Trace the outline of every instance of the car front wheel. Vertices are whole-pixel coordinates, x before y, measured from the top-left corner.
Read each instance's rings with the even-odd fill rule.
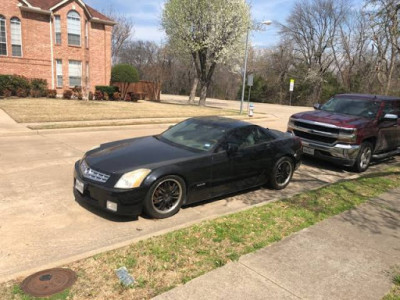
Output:
[[[363,142],[361,145],[360,150],[357,156],[356,161],[353,167],[354,171],[361,173],[367,170],[369,166],[370,162],[372,158],[373,149],[373,145],[369,142]]]
[[[158,180],[152,185],[146,197],[144,205],[144,209],[146,214],[150,217],[160,219],[169,217],[175,214],[179,211],[184,199],[184,195],[186,195],[186,190],[185,183],[179,176],[169,175]]]
[[[293,161],[288,157],[281,157],[275,164],[272,171],[271,177],[269,182],[271,187],[278,190],[283,189],[288,185],[293,175],[294,170]]]

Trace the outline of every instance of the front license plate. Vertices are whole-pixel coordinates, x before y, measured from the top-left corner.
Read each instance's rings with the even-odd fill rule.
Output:
[[[75,189],[79,191],[82,195],[84,192],[84,183],[77,179],[76,178],[75,185]]]
[[[303,151],[305,154],[314,155],[314,149],[306,147],[303,147]]]

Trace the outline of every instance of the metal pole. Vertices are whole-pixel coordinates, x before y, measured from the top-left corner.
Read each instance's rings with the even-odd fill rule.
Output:
[[[247,105],[247,114],[249,114],[249,108],[250,100],[251,90],[252,86],[249,86],[249,91]]]
[[[290,91],[290,107],[292,104],[292,93],[294,92]]]
[[[242,93],[240,107],[240,114],[242,114],[243,108],[244,97],[245,91],[245,86],[247,69],[248,51],[248,44],[250,29],[250,27],[249,27],[247,32],[246,41],[245,56],[244,69],[243,78]]]

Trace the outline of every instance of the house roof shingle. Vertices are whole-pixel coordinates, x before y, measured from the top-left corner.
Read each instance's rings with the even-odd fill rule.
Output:
[[[56,5],[63,1],[64,0],[25,0],[34,7],[38,7],[44,10],[49,10]],[[99,12],[93,8],[86,4],[85,3],[86,8],[91,16],[98,19],[109,22],[113,22],[114,21]]]

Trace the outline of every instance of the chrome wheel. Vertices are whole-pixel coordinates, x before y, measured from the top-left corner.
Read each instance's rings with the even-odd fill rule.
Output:
[[[167,178],[167,179],[160,181],[154,189],[151,198],[151,205],[155,212],[162,215],[167,214],[173,211],[180,205],[183,194],[183,189],[181,184],[179,181],[172,178]]]
[[[369,166],[372,159],[373,150],[373,146],[370,142],[366,141],[361,144],[359,152],[357,156],[356,161],[353,167],[354,171],[359,172],[363,172],[367,170]]]
[[[360,168],[362,169],[366,169],[368,166],[371,160],[372,156],[372,151],[370,147],[365,147],[362,152],[360,158]]]
[[[286,159],[281,161],[277,164],[277,166],[275,176],[275,180],[278,186],[284,186],[288,184],[292,176],[293,171],[293,167],[290,161]]]

